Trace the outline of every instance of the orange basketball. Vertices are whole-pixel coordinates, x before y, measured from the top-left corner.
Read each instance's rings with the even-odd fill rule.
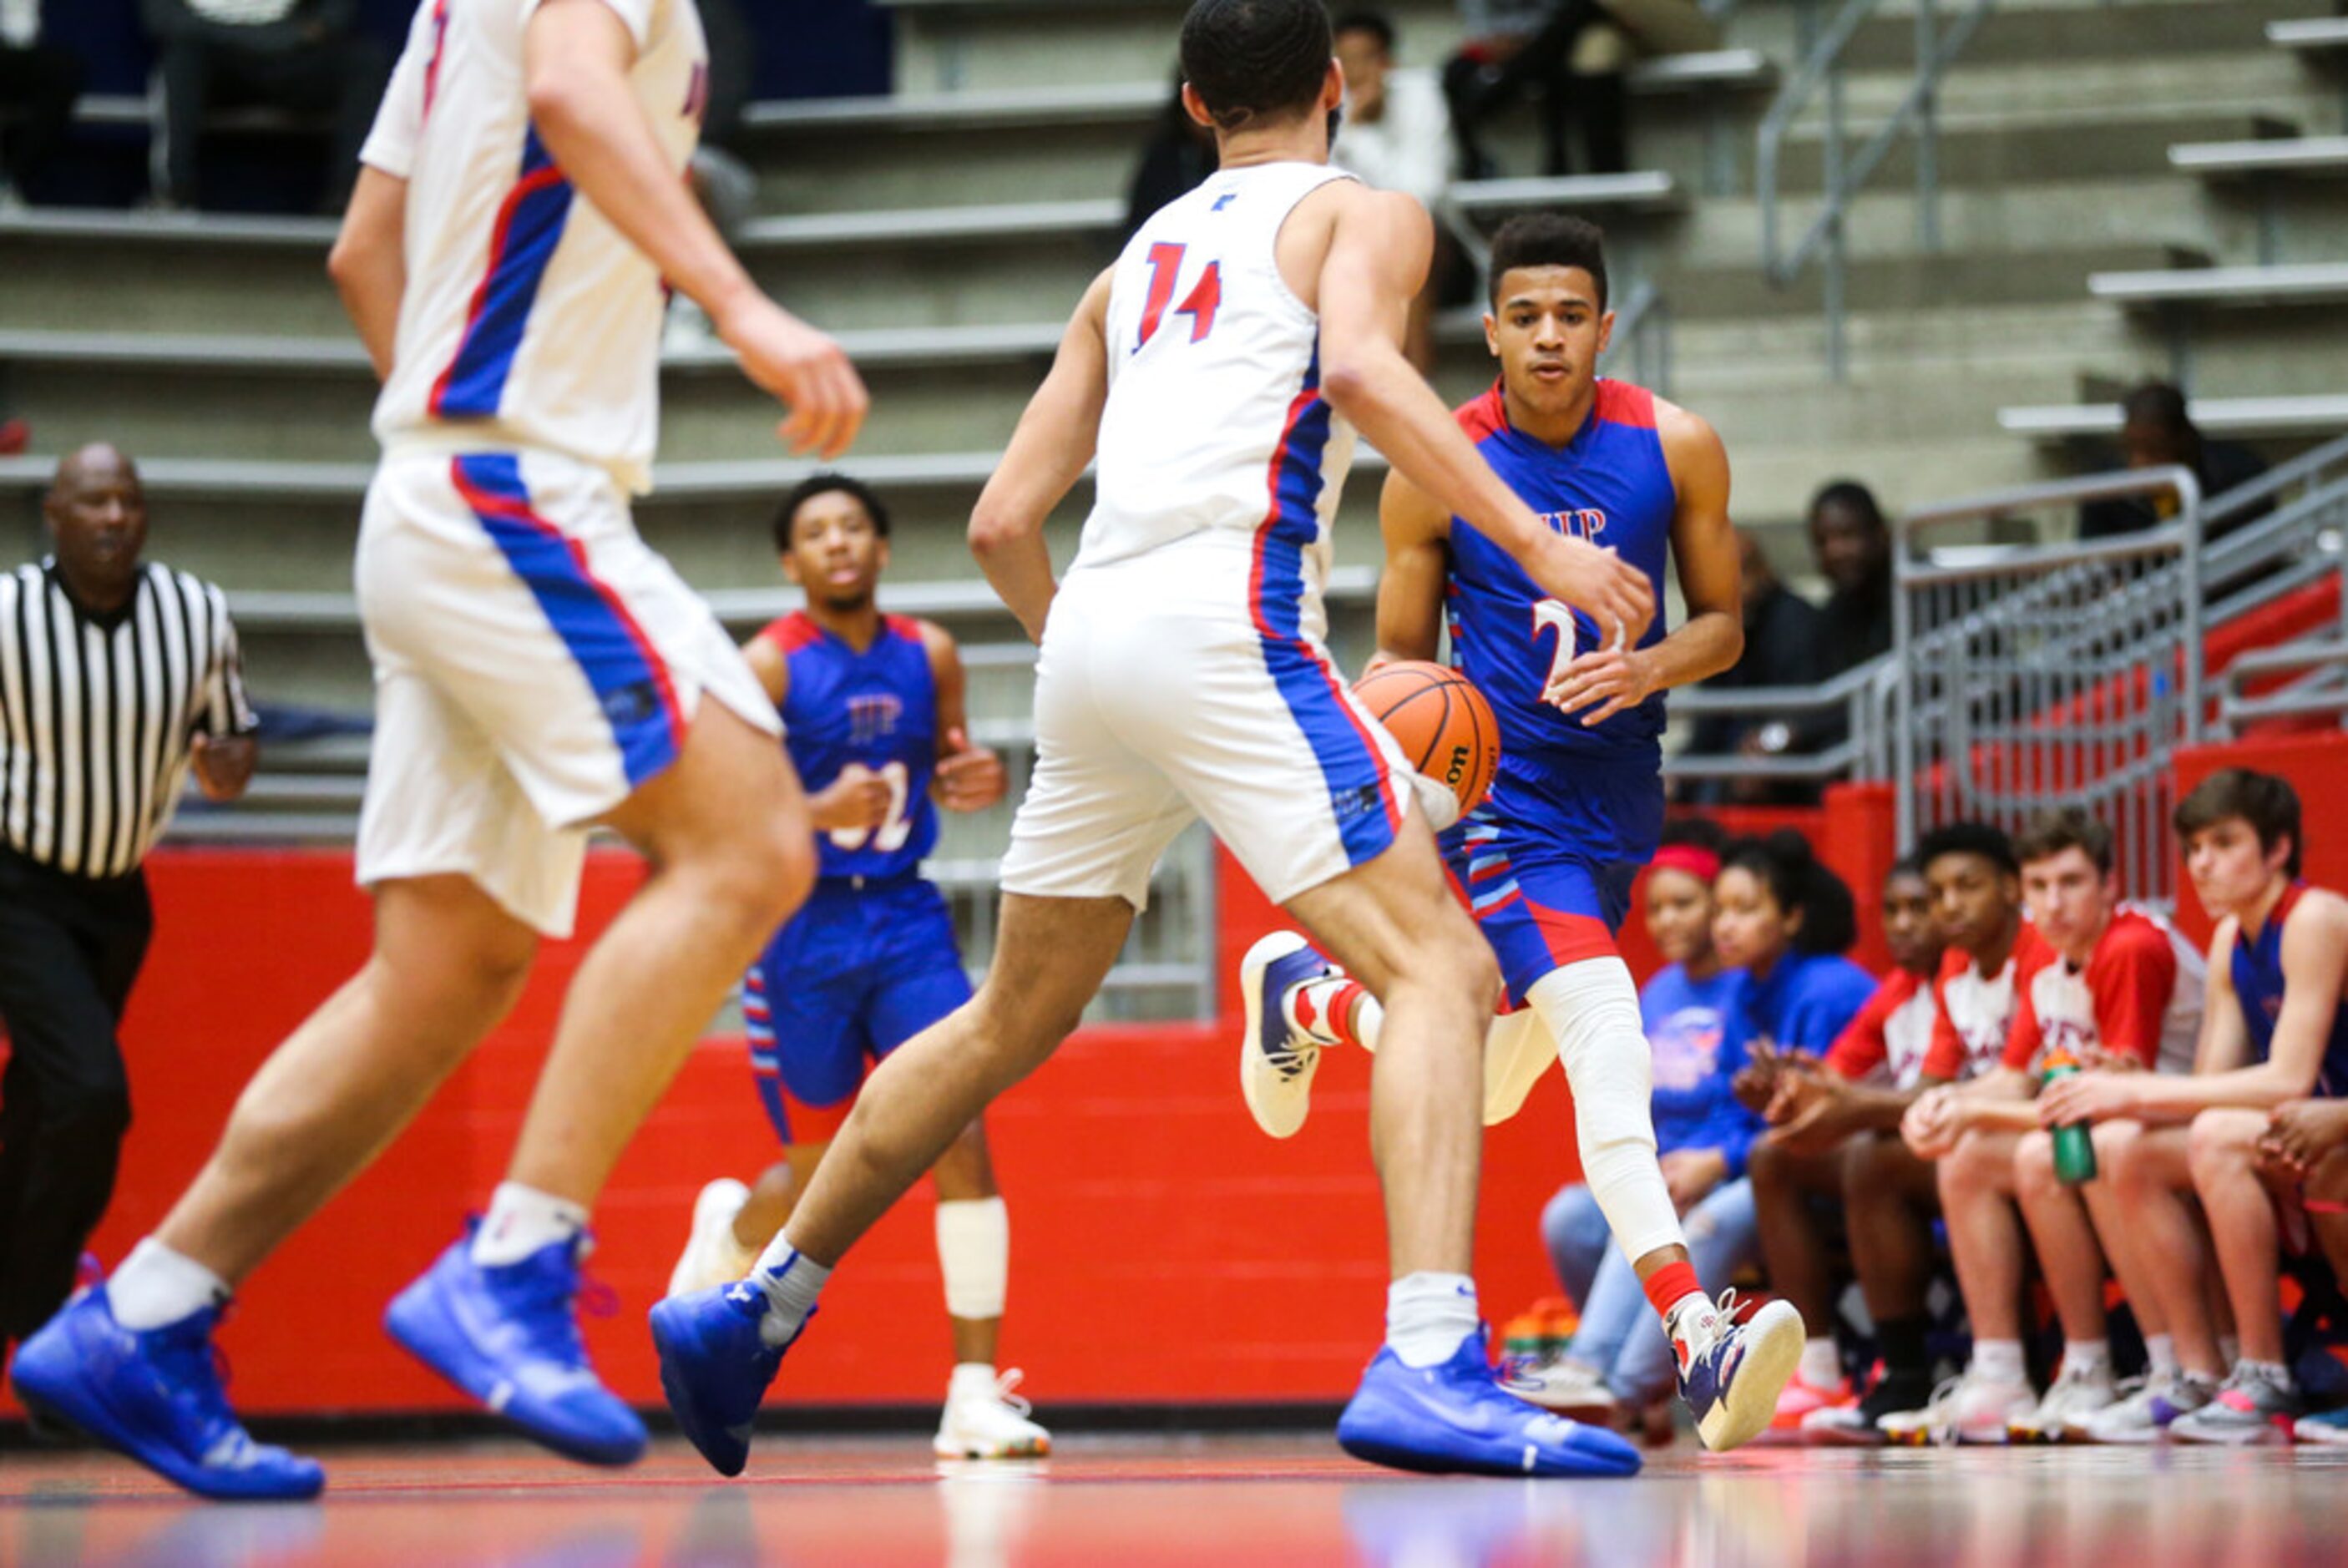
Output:
[[[1449,787],[1457,797],[1463,815],[1481,802],[1493,779],[1500,756],[1499,729],[1488,700],[1462,674],[1445,666],[1426,661],[1398,661],[1383,665],[1357,683],[1354,690],[1369,710],[1393,736],[1416,772]]]

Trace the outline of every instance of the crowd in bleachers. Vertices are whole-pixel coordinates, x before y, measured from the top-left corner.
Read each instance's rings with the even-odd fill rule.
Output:
[[[2157,913],[2123,902],[2109,829],[2075,809],[2044,815],[2016,837],[1972,821],[1931,830],[1887,878],[1881,907],[1891,970],[1875,983],[1842,955],[1856,941],[1850,890],[1792,833],[1725,843],[1703,822],[1681,823],[1645,880],[1646,928],[1666,961],[1642,995],[1654,1059],[1657,1140],[1699,1271],[1714,1289],[1754,1274],[1800,1308],[1813,1337],[1777,1411],[1778,1440],[1844,1446],[1897,1442],[2157,1441],[2348,1443],[2348,900],[2304,883],[2302,805],[2283,779],[2235,769],[2212,775],[2178,804],[2174,823],[2189,880],[2215,931],[2204,954]],[[1544,1212],[1541,1236],[1580,1319],[1570,1341],[1519,1367],[1519,1387],[1538,1403],[1626,1424],[1668,1398],[1672,1378],[1660,1339],[1620,1302],[1627,1275],[1584,1189],[1568,1185]]]

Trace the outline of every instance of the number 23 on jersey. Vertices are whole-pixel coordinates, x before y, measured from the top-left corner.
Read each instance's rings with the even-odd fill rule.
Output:
[[[1151,246],[1146,258],[1150,271],[1149,284],[1134,353],[1138,353],[1156,335],[1180,284],[1187,245],[1161,242]],[[1210,260],[1179,305],[1173,305],[1173,314],[1192,317],[1191,343],[1204,341],[1211,332],[1221,300],[1219,261]]]

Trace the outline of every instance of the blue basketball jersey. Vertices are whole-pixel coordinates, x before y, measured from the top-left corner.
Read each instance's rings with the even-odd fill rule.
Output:
[[[781,709],[789,756],[805,788],[811,793],[830,785],[850,762],[881,774],[891,789],[892,809],[882,825],[871,830],[837,830],[819,835],[821,876],[885,880],[911,875],[936,841],[937,820],[930,791],[939,744],[935,682],[918,623],[901,616],[883,616],[881,631],[870,647],[860,654],[801,612],[784,617],[761,633],[787,655],[789,686]]]
[[[1509,553],[1462,519],[1451,521],[1447,617],[1454,663],[1487,696],[1499,721],[1503,749],[1494,799],[1519,796],[1566,800],[1594,764],[1658,770],[1665,707],[1661,694],[1591,728],[1541,700],[1551,676],[1576,655],[1610,645],[1614,631],[1545,595]],[[1551,527],[1612,549],[1650,579],[1659,608],[1677,497],[1659,435],[1653,394],[1626,382],[1601,377],[1592,415],[1561,450],[1511,428],[1499,386],[1458,409],[1457,417],[1493,469]],[[1651,646],[1666,634],[1660,614],[1638,645]]]
[[[2232,954],[2231,973],[2237,996],[2257,1060],[2268,1060],[2284,995],[2281,951],[2284,927],[2307,884],[2294,882],[2277,903],[2254,940],[2239,931]],[[2348,1004],[2336,1009],[2313,1092],[2331,1099],[2348,1095]]]

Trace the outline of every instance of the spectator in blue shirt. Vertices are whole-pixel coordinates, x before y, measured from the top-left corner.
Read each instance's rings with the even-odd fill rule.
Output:
[[[1745,1172],[1747,1150],[1763,1123],[1735,1099],[1731,1083],[1744,1062],[1745,975],[1725,964],[1713,941],[1713,882],[1721,863],[1721,831],[1708,821],[1673,820],[1643,883],[1645,928],[1667,963],[1641,990],[1642,1013],[1653,1062],[1653,1119],[1665,1181],[1683,1216],[1693,1263],[1706,1289],[1717,1289],[1756,1252],[1755,1212]],[[1542,1235],[1560,1283],[1581,1308],[1580,1328],[1559,1361],[1521,1373],[1516,1390],[1540,1404],[1591,1419],[1611,1419],[1669,1396],[1674,1383],[1672,1353],[1630,1264],[1611,1239],[1608,1224],[1589,1188],[1579,1181],[1562,1187],[1543,1212]]]
[[[1857,940],[1853,895],[1839,877],[1817,861],[1807,839],[1788,829],[1766,837],[1737,840],[1726,848],[1715,892],[1714,941],[1723,963],[1741,969],[1750,977],[1744,1001],[1746,1045],[1823,1057],[1872,995],[1876,983],[1868,972],[1844,955]]]

